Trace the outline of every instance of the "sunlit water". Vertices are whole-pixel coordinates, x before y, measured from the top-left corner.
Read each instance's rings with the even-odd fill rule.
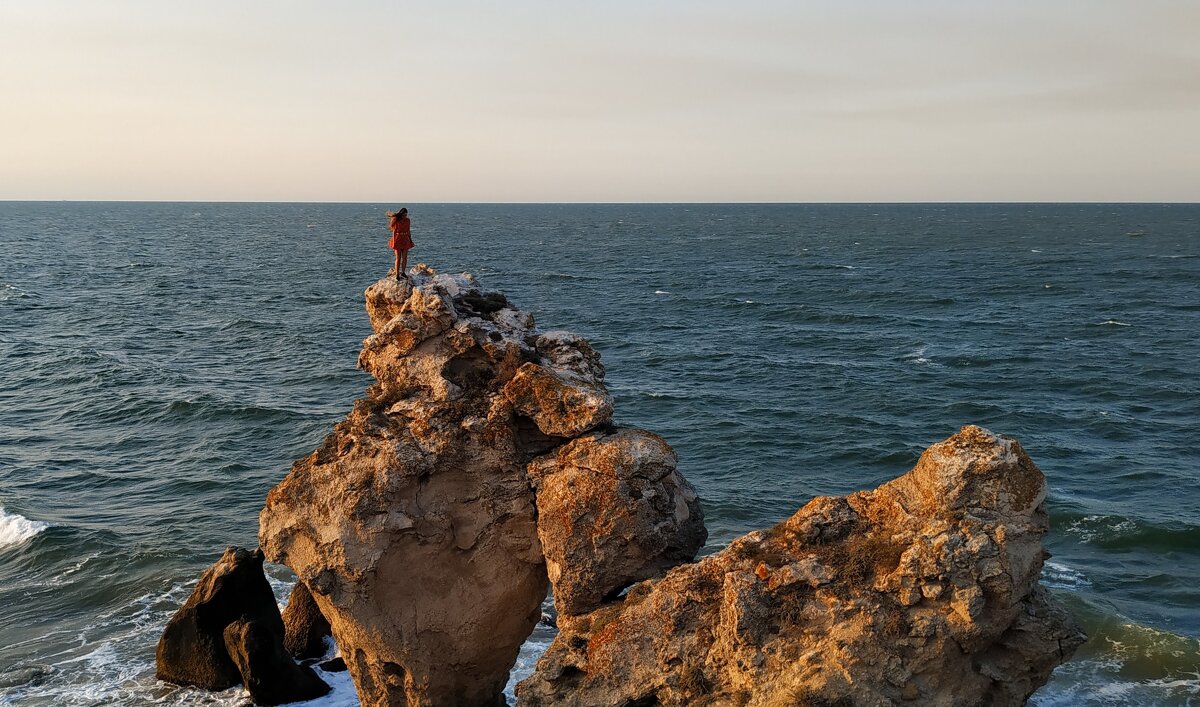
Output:
[[[1082,620],[1092,639],[1034,700],[1040,705],[1183,704],[1200,701],[1200,273],[1200,207],[1173,205],[411,206],[417,260],[448,271],[468,270],[536,315],[540,325],[587,335],[604,356],[620,421],[664,434],[704,500],[712,548],[788,515],[813,496],[870,487],[909,469],[922,449],[972,422],[1017,437],[1049,477],[1052,553],[1043,578]],[[233,704],[245,699],[238,689],[215,695],[160,684],[153,679],[153,651],[163,624],[227,544],[254,545],[263,497],[296,458],[314,449],[370,381],[354,368],[359,343],[369,332],[360,292],[390,266],[383,205],[0,203],[0,704]],[[526,672],[551,636],[543,627],[523,652],[517,670]],[[324,705],[356,702],[344,672]],[[270,568],[281,598],[291,580],[285,569]]]

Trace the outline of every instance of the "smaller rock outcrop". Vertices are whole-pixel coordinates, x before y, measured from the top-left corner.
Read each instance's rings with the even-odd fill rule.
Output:
[[[303,582],[297,582],[282,613],[285,630],[284,646],[289,653],[297,659],[318,658],[324,656],[326,649],[326,638],[331,636],[330,624],[321,614],[310,592]]]
[[[167,624],[156,650],[156,676],[163,681],[220,691],[244,682],[257,703],[266,705],[315,698],[330,691],[311,669],[296,665],[283,647],[284,625],[273,593],[263,571],[263,552],[229,547],[215,564],[202,574],[193,593]]]
[[[555,606],[560,615],[578,615],[595,609],[635,582],[657,576],[676,565],[691,561],[708,536],[698,496],[689,482],[677,471],[675,451],[660,437],[645,430],[624,428],[583,436],[530,463],[529,476],[535,488],[538,513],[538,532],[554,591]]]
[[[896,705],[1021,705],[1085,639],[1069,613],[1037,582],[1045,554],[1040,541],[1047,529],[1044,477],[1016,441],[970,426],[926,451],[912,471],[878,488],[843,497],[817,497],[779,525],[738,538],[722,551],[631,587],[623,599],[581,615],[559,614],[559,634],[538,664],[535,673],[517,687],[518,704],[528,707],[614,705]]]

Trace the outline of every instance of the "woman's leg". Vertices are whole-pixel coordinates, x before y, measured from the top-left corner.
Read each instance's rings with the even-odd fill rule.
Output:
[[[403,275],[403,277],[407,278],[407,263],[408,249],[403,249],[397,254],[401,261],[400,266],[400,271]]]
[[[401,269],[401,251],[397,250],[395,252],[395,263],[394,267],[395,275],[396,280],[400,280],[403,271]]]

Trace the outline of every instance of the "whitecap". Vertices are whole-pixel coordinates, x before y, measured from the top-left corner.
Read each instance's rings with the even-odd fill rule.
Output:
[[[1116,326],[1129,327],[1133,325],[1123,322],[1116,320],[1109,319],[1099,323],[1099,325],[1104,326]]]
[[[657,295],[666,295],[671,294],[669,291],[659,290],[655,290],[654,294]]]
[[[1119,517],[1099,515],[1091,515],[1072,521],[1065,529],[1066,533],[1077,536],[1085,543],[1090,543],[1094,541],[1109,541],[1115,538],[1127,535],[1136,530],[1137,526],[1132,521]]]
[[[47,523],[28,519],[18,514],[5,512],[4,507],[0,507],[0,547],[20,544],[33,537],[51,526]]]
[[[1042,253],[1043,251],[1039,249],[1031,249],[1030,253]]]
[[[930,365],[934,362],[929,358],[925,356],[927,347],[922,347],[902,357],[901,360],[907,363],[911,363],[917,365]]]
[[[0,301],[4,301],[12,299],[24,299],[30,297],[27,293],[15,285],[6,283],[4,284],[0,284]]]
[[[1092,586],[1091,581],[1081,572],[1063,564],[1048,561],[1042,566],[1041,579],[1044,584],[1050,587],[1072,590]]]

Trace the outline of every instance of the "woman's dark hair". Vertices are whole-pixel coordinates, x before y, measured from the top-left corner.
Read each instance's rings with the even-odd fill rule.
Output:
[[[407,215],[407,208],[401,208],[399,212],[398,211],[398,215],[402,217]]]

